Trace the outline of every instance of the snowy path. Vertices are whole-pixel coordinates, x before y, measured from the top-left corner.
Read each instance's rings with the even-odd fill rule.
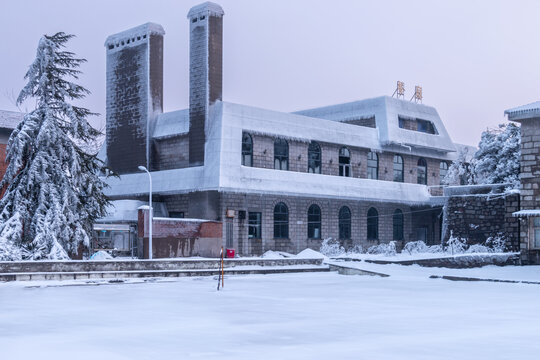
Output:
[[[538,310],[540,285],[457,282],[428,279],[418,267],[401,267],[371,264],[383,272],[394,272],[392,277],[344,276],[333,273],[233,276],[227,278],[224,291],[216,292],[216,281],[212,278],[183,278],[173,282],[102,286],[27,288],[29,282],[0,284],[0,346],[2,358],[11,359],[228,359],[457,359],[537,359],[540,348],[538,337],[540,318]],[[520,270],[537,274],[538,268],[528,267]]]

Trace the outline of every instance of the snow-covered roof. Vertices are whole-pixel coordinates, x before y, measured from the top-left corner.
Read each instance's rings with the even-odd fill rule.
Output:
[[[513,121],[518,121],[523,119],[527,119],[531,118],[540,117],[540,101],[539,101],[505,110],[504,114],[508,116],[508,120]]]
[[[15,129],[19,123],[23,120],[24,116],[24,113],[10,111],[0,110],[0,128],[7,129]]]
[[[206,2],[195,6],[191,8],[187,15],[187,18],[200,17],[198,16],[204,15],[219,16],[223,16],[224,12],[220,5],[212,2]]]
[[[164,35],[165,31],[161,25],[154,23],[149,22],[124,31],[119,33],[108,36],[105,42],[105,46],[114,45],[124,41],[126,46],[128,40],[136,39],[145,35]],[[136,45],[138,42],[132,42],[131,45]]]
[[[374,116],[378,134],[378,140],[382,146],[389,145],[401,145],[434,150],[440,152],[456,152],[455,147],[435,108],[428,106],[385,96],[370,99],[295,112],[295,114],[307,116],[313,118],[319,118],[341,122],[356,119]],[[399,117],[419,119],[430,121],[435,127],[437,134],[432,134],[400,128],[399,123]]]
[[[427,187],[423,185],[305,173],[261,168],[245,167],[240,165],[241,152],[240,139],[243,131],[247,131],[285,137],[332,142],[349,145],[378,148],[376,129],[366,128],[348,124],[335,123],[329,124],[328,120],[314,118],[308,123],[305,116],[277,112],[229,103],[218,102],[210,108],[211,119],[207,125],[207,141],[205,147],[205,166],[152,172],[153,192],[162,194],[187,193],[197,191],[212,190],[248,193],[263,193],[296,196],[316,196],[326,198],[333,198],[418,204],[430,204],[430,196]],[[147,175],[143,173],[125,174],[118,178],[107,179],[110,186],[106,191],[107,195],[118,197],[139,195],[148,193]],[[332,131],[328,131],[331,124]]]
[[[111,204],[108,208],[108,215],[105,217],[98,220],[98,222],[102,223],[113,222],[138,222],[138,209],[143,206],[148,206],[148,202],[141,201],[137,200],[117,200],[111,202]],[[154,212],[154,216],[167,216],[167,211],[165,205],[162,203],[157,202],[153,202]]]
[[[159,114],[157,117],[153,133],[153,138],[165,138],[178,135],[187,134],[189,131],[190,122],[189,119],[189,109],[180,110],[166,113]]]
[[[540,216],[540,209],[534,209],[530,210],[521,210],[513,213],[512,215],[515,217],[523,217]]]

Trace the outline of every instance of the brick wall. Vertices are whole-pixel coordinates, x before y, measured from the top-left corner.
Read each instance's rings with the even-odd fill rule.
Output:
[[[274,137],[254,134],[251,134],[253,141],[253,167],[274,169]],[[289,171],[308,172],[307,164],[309,143],[295,140],[287,140],[289,147]],[[339,175],[339,151],[343,146],[339,144],[335,144],[319,142],[321,149],[322,174],[331,175]],[[351,156],[352,176],[358,178],[367,178],[367,157],[370,150],[365,148],[348,146]],[[395,153],[391,152],[378,152],[379,164],[379,180],[393,181],[393,160]],[[404,163],[404,182],[409,183],[417,183],[417,165],[420,157],[407,154],[398,154],[402,156]],[[427,163],[427,186],[438,186],[440,183],[439,169],[441,160],[433,158],[424,158]]]
[[[162,139],[156,139],[153,141],[152,164],[151,162],[152,170],[155,171],[173,169],[185,168],[189,166],[189,135],[183,135]]]
[[[2,179],[6,171],[7,167],[7,163],[5,162],[6,156],[7,155],[6,150],[7,144],[0,144],[0,179]]]

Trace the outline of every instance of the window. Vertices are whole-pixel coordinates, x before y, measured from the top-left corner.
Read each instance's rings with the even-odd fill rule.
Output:
[[[289,238],[289,215],[287,206],[283,202],[279,202],[281,203],[276,204],[274,210],[274,238]]]
[[[169,217],[172,218],[184,218],[184,212],[178,212],[172,211],[170,212],[169,213]]]
[[[321,172],[321,149],[319,145],[315,142],[311,142],[309,145],[308,150],[308,172],[311,173],[315,173],[320,174]]]
[[[251,167],[252,165],[253,167],[253,146],[252,137],[247,133],[243,133],[242,138],[242,165]]]
[[[262,238],[261,234],[262,222],[262,213],[258,212],[249,212],[248,215],[248,238],[258,239]]]
[[[368,211],[367,216],[367,239],[370,240],[377,240],[378,238],[378,213],[376,209],[371,207]]]
[[[308,238],[313,239],[321,239],[321,208],[317,205],[314,204],[309,207],[308,212]]]
[[[280,170],[289,170],[289,150],[287,141],[283,139],[276,139],[274,143],[274,168]]]
[[[437,134],[437,133],[434,126],[432,122],[430,121],[419,119],[417,119],[417,131],[426,133],[431,134]]]
[[[368,154],[367,167],[367,174],[369,179],[378,179],[378,155],[374,152],[369,152]]]
[[[393,181],[396,182],[404,182],[404,167],[403,158],[399,155],[394,155],[393,162]]]
[[[346,206],[342,206],[339,212],[339,239],[345,240],[346,239],[351,239],[351,213],[350,209]]]
[[[342,147],[339,152],[339,176],[351,177],[351,173],[350,156],[350,152],[346,147]]]
[[[448,163],[443,161],[443,162],[440,163],[440,184],[443,185],[443,182],[448,172]]]
[[[427,164],[425,159],[421,158],[418,160],[417,167],[417,183],[420,184],[427,185]]]
[[[394,212],[393,217],[393,240],[403,240],[404,226],[404,218],[403,213],[400,209],[396,209]]]
[[[540,217],[534,217],[533,223],[534,229],[534,247],[536,248],[540,248]]]

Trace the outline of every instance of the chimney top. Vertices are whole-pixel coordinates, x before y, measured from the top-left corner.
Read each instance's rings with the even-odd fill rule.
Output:
[[[206,2],[195,6],[191,8],[187,16],[188,19],[190,19],[204,15],[220,17],[224,15],[224,12],[220,5],[210,2]]]

